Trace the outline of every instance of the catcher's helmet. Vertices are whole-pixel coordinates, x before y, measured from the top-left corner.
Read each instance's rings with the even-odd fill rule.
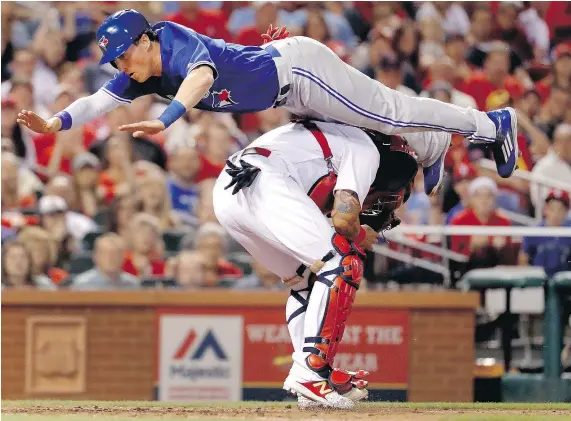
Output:
[[[408,144],[404,138],[395,135],[391,136],[375,132],[367,132],[379,150],[380,156],[380,162],[374,182],[364,203],[364,210],[360,216],[361,223],[366,224],[378,231],[383,231],[394,228],[400,223],[400,219],[395,215],[395,211],[409,198],[418,169],[418,165]]]
[[[116,59],[124,53],[142,33],[151,28],[151,26],[145,17],[140,13],[132,9],[125,9],[117,12],[111,15],[102,23],[97,32],[96,38],[103,55],[99,63],[100,65],[111,62]]]

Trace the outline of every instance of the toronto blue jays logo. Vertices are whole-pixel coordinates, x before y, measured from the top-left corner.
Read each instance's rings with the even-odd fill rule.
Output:
[[[213,99],[213,105],[212,103],[213,108],[221,108],[237,104],[231,97],[231,91],[225,89],[220,90],[222,91],[212,91]]]
[[[108,42],[108,39],[104,36],[103,36],[99,39],[98,43],[101,49],[104,49],[102,50],[106,51]]]

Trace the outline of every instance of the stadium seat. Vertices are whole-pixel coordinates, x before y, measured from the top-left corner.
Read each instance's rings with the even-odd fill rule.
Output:
[[[147,278],[141,281],[141,288],[155,288],[160,289],[179,288],[179,286],[175,279],[165,278],[155,277],[157,278]]]
[[[184,233],[176,231],[168,231],[163,233],[163,239],[165,246],[166,252],[173,253],[171,252],[176,252],[180,251],[180,244],[181,240],[184,235]]]
[[[101,209],[103,210],[99,210],[94,216],[93,219],[97,225],[102,229],[105,225],[108,211],[107,209]]]
[[[59,285],[58,284],[59,289],[67,289],[72,285],[74,280],[74,276],[72,274],[61,281]]]
[[[571,271],[556,273],[548,282],[544,323],[544,351],[545,373],[548,378],[559,378],[561,375],[561,349],[563,345],[563,335],[565,328],[563,321],[569,321],[569,303],[571,296]]]
[[[475,269],[467,272],[457,284],[456,287],[462,290],[467,290],[480,291],[482,295],[487,289],[504,289],[506,293],[505,312],[499,316],[497,322],[501,330],[501,343],[503,351],[505,372],[509,372],[511,367],[512,353],[512,342],[514,326],[516,320],[511,310],[511,291],[515,288],[531,288],[544,287],[547,281],[547,277],[543,268],[529,267],[515,267],[511,266],[505,267],[498,266],[493,268]]]
[[[234,264],[238,266],[243,272],[244,276],[250,275],[253,271],[252,264],[252,257],[248,253],[244,252],[237,252],[233,253],[228,253],[226,256],[229,261]]]
[[[91,253],[81,253],[74,256],[70,262],[68,270],[71,275],[76,275],[87,271],[93,268],[94,266]]]
[[[23,208],[19,210],[23,215],[28,216],[38,216],[39,214],[39,212],[37,208]]]
[[[91,251],[94,249],[94,245],[95,241],[99,236],[103,234],[103,232],[98,230],[99,231],[94,231],[87,233],[84,237],[82,241],[82,245],[84,250]]]

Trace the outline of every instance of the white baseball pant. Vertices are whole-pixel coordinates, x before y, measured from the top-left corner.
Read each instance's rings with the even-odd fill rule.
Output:
[[[284,107],[294,114],[337,121],[350,125],[372,129],[387,134],[398,134],[427,131],[441,131],[458,134],[468,137],[470,141],[479,143],[494,142],[496,138],[496,127],[486,113],[473,109],[460,107],[429,98],[409,97],[387,87],[343,62],[334,52],[324,45],[310,38],[298,36],[272,42],[261,47],[273,46],[282,57],[275,58],[281,85],[291,83],[291,90],[286,96]],[[414,149],[417,142],[413,141],[411,145]]]
[[[214,210],[220,224],[252,255],[254,259],[285,280],[295,277],[297,268],[303,263],[307,266],[322,258],[333,249],[331,241],[334,231],[327,219],[305,192],[289,175],[285,163],[275,153],[267,158],[253,155],[243,156],[245,161],[262,169],[251,186],[243,189],[235,195],[231,194],[232,188],[225,191],[224,187],[231,181],[231,177],[224,171],[219,176],[214,186],[213,195]],[[318,336],[320,325],[325,313],[329,291],[327,285],[316,281],[308,301],[307,280],[304,280],[291,288],[297,292],[289,296],[286,308],[286,320],[290,319],[288,326],[294,349],[293,357],[294,363],[289,374],[299,381],[323,380],[320,376],[306,366],[305,358],[310,354],[302,351],[305,337]],[[328,261],[320,273],[331,270],[339,266],[341,258],[336,255]]]

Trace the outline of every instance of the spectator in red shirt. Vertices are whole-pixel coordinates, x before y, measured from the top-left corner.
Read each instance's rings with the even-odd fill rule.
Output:
[[[1,184],[1,198],[2,212],[12,210],[27,208],[33,208],[36,204],[36,196],[29,194],[22,193],[21,185],[19,181],[20,177],[19,164],[18,160],[15,155],[9,152],[3,152],[2,157]]]
[[[536,89],[542,100],[544,102],[548,99],[552,86],[556,86],[568,91],[571,91],[571,42],[559,44],[553,51],[553,61],[552,72],[546,77],[536,84]]]
[[[533,49],[524,32],[518,25],[519,5],[515,2],[501,2],[499,6],[497,17],[497,26],[492,35],[492,38],[502,40],[509,44],[513,51],[514,51],[524,60],[531,60],[533,57]]]
[[[111,203],[107,211],[105,218],[105,231],[117,233],[127,245],[129,241],[129,225],[137,211],[138,204],[137,197],[133,194],[117,195]]]
[[[459,90],[462,90],[466,81],[470,78],[472,71],[466,59],[466,52],[467,44],[463,35],[457,34],[448,36],[445,41],[445,49],[446,55],[454,62],[454,80],[453,87]]]
[[[32,265],[32,271],[35,276],[48,276],[52,282],[57,285],[70,275],[64,270],[54,266],[57,259],[57,244],[54,238],[45,230],[36,226],[29,226],[23,228],[18,235],[18,241],[22,242],[30,254]]]
[[[102,203],[101,197],[97,194],[100,166],[100,161],[96,156],[88,152],[76,154],[72,162],[73,178],[73,184],[76,191],[77,207],[80,212],[92,218],[96,215]]]
[[[149,174],[140,180],[139,192],[141,201],[141,211],[154,216],[159,220],[159,226],[161,230],[166,230],[173,229],[180,225],[179,219],[172,210],[172,204],[164,173],[160,172],[149,172]]]
[[[571,103],[571,91],[558,87],[560,86],[553,85],[548,98],[541,108],[534,122],[551,140],[553,137],[556,126],[565,119]]]
[[[201,165],[195,179],[197,183],[208,178],[217,178],[225,166],[226,160],[229,156],[232,148],[232,140],[229,131],[225,125],[214,120],[212,124],[205,129],[204,136],[197,137],[202,150],[200,157]]]
[[[187,289],[199,289],[205,287],[205,261],[203,256],[197,251],[184,250],[175,257],[169,260],[167,266],[167,277],[174,279],[180,288]]]
[[[533,120],[539,112],[541,105],[541,97],[536,89],[527,89],[522,95],[519,100],[516,104],[516,108],[519,112],[524,114],[529,119]],[[519,121],[519,115],[518,118]]]
[[[105,147],[105,160],[106,168],[100,173],[99,182],[99,194],[108,205],[116,195],[122,195],[131,192],[133,187],[133,167],[134,155],[132,141],[128,134],[122,133],[118,133],[109,138],[106,142]]]
[[[236,43],[243,45],[259,46],[263,44],[263,40],[261,34],[266,32],[270,24],[275,25],[277,24],[278,14],[277,6],[272,2],[262,1],[264,2],[253,2],[252,7],[256,9],[255,17],[255,21],[254,25],[241,29],[236,37]]]
[[[544,2],[534,1],[532,5],[545,14],[544,15],[544,19],[550,30],[550,38],[555,42],[568,37],[569,31],[571,27],[571,12],[568,1],[556,1]]]
[[[520,169],[531,171],[535,163],[538,159],[546,154],[551,144],[549,139],[544,132],[539,129],[534,123],[535,118],[539,112],[541,104],[540,97],[536,90],[527,90],[516,104],[516,111],[518,118],[518,140],[521,154],[519,165]]]
[[[446,219],[446,224],[450,224],[454,217],[468,207],[469,197],[469,187],[472,181],[477,178],[478,173],[474,166],[466,163],[460,162],[455,165],[452,182],[453,182],[452,187],[460,200],[454,207],[449,210]]]
[[[67,216],[69,209],[65,200],[61,197],[50,195],[44,195],[39,202],[40,225],[53,238],[57,248],[57,257],[54,265],[65,267],[71,259],[73,254],[79,250],[77,242],[74,238],[74,233],[70,228],[71,223],[68,226]]]
[[[243,276],[242,270],[237,266],[225,259],[224,255],[227,249],[228,241],[227,235],[222,226],[215,222],[210,222],[201,226],[198,230],[192,246],[203,257],[205,265],[205,276],[204,285],[212,287],[218,286],[222,282],[235,280]]]
[[[456,226],[511,226],[511,221],[496,211],[496,200],[498,189],[494,181],[487,177],[479,177],[471,182],[468,193],[470,208],[460,212],[451,220],[451,225]],[[510,239],[502,236],[474,235],[470,236],[462,235],[456,235],[451,238],[451,247],[453,251],[469,256],[468,268],[496,266],[501,260],[501,251],[511,243]]]
[[[328,27],[322,14],[319,10],[313,10],[308,13],[307,20],[304,26],[302,35],[309,37],[326,45],[338,55],[342,60],[347,61],[348,59],[348,52],[344,43],[337,40],[333,40],[329,31]]]
[[[174,22],[192,29],[199,33],[215,39],[220,38],[228,42],[232,41],[230,33],[226,30],[226,18],[223,13],[217,10],[205,10],[200,8],[198,2],[186,1],[178,3],[179,7],[179,11],[172,15],[166,17],[166,20]]]
[[[161,238],[161,232],[158,219],[151,215],[144,213],[138,213],[133,218],[130,224],[130,235],[128,251],[126,252],[122,267],[123,271],[136,276],[141,279],[158,276],[163,276],[165,272],[165,261],[159,257],[162,253]]]
[[[517,79],[509,74],[510,63],[509,48],[504,43],[500,42],[494,45],[488,53],[484,63],[484,70],[475,72],[465,86],[465,92],[474,98],[480,110],[486,110],[486,102],[490,94],[496,90],[501,89],[505,89],[513,100],[517,100],[521,96],[523,89]]]

